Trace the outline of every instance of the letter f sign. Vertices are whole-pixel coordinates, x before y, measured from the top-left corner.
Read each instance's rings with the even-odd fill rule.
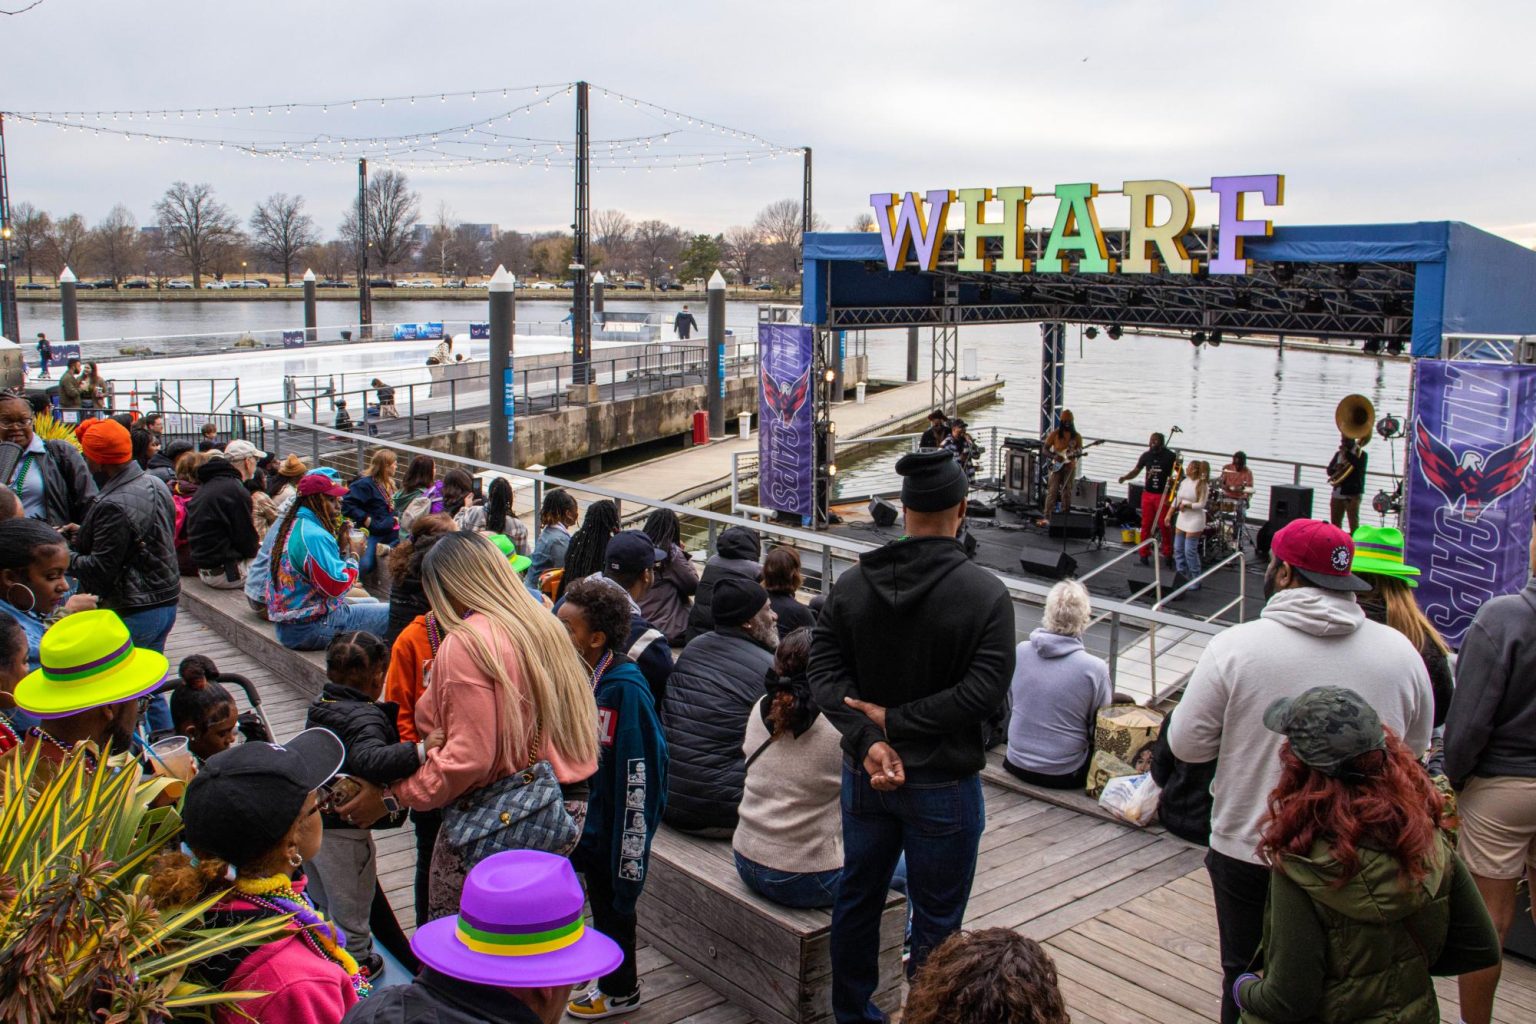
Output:
[[[917,265],[926,270],[935,270],[939,254],[939,242],[944,232],[948,209],[954,198],[954,191],[932,190],[926,193],[927,214],[916,193],[908,192],[898,203],[893,193],[872,194],[870,198],[883,246],[888,269],[894,271],[903,269],[907,265],[909,244],[915,253]]]

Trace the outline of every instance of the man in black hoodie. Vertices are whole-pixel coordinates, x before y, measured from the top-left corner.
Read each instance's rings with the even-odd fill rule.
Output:
[[[264,454],[246,440],[230,441],[223,452],[215,452],[198,471],[199,488],[188,505],[186,529],[190,552],[201,582],[214,589],[240,589],[244,587],[245,563],[257,554],[262,540],[253,522],[251,495],[244,484]]]
[[[969,896],[984,819],[979,773],[984,765],[986,724],[1007,695],[1016,657],[1012,601],[999,579],[970,563],[956,537],[963,523],[968,486],[964,471],[946,451],[907,454],[898,462],[907,536],[862,556],[858,566],[839,577],[814,631],[809,676],[817,702],[844,737],[843,818],[845,865],[832,918],[833,1009],[838,1024],[883,1021],[870,999],[878,986],[878,924],[896,862],[905,852],[913,917],[909,977],[947,936],[959,928]]]

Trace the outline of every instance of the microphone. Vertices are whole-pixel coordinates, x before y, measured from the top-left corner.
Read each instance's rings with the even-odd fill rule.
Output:
[[[1170,434],[1176,434],[1182,432],[1182,428],[1176,425],[1170,429]]]

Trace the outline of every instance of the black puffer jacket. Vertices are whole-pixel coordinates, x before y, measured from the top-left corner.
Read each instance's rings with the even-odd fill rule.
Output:
[[[198,469],[199,490],[187,506],[186,533],[193,562],[201,570],[222,570],[227,564],[253,558],[260,549],[261,539],[254,526],[251,496],[235,466],[223,458],[213,458]]]
[[[1190,842],[1202,845],[1209,845],[1213,802],[1211,788],[1216,772],[1217,762],[1191,763],[1179,760],[1171,751],[1167,737],[1172,716],[1171,712],[1164,722],[1153,749],[1152,778],[1162,788],[1158,808],[1160,822],[1173,834]]]
[[[44,503],[45,520],[52,526],[62,526],[70,523],[83,524],[87,511],[97,494],[97,486],[80,452],[69,442],[62,440],[44,441],[47,457],[39,461],[44,483]]]
[[[366,694],[347,686],[328,682],[323,688],[321,697],[312,703],[307,715],[306,727],[323,727],[334,733],[343,743],[346,753],[341,772],[381,785],[387,785],[410,776],[419,768],[420,762],[415,744],[401,741],[397,729],[398,707],[395,703],[370,700]],[[375,828],[397,827],[406,819],[403,813],[397,817],[387,816],[376,823]],[[353,828],[334,815],[327,814],[322,817],[326,828]]]
[[[670,755],[667,805],[663,820],[680,829],[735,828],[745,777],[744,740],[748,715],[766,691],[765,678],[773,663],[773,654],[738,627],[722,627],[691,642],[679,658],[668,681],[663,713],[663,725]]]
[[[163,482],[148,475],[136,464],[129,464],[124,471],[104,485],[84,518],[69,569],[85,591],[96,595],[104,607],[120,612],[136,612],[176,603],[180,595],[180,580],[174,544],[174,508],[170,493]]]

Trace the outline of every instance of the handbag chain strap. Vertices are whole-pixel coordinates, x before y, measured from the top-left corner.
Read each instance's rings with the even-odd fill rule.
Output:
[[[539,755],[542,745],[542,719],[541,715],[536,715],[536,727],[532,744],[530,748],[526,767],[530,769],[534,767],[540,759]]]

